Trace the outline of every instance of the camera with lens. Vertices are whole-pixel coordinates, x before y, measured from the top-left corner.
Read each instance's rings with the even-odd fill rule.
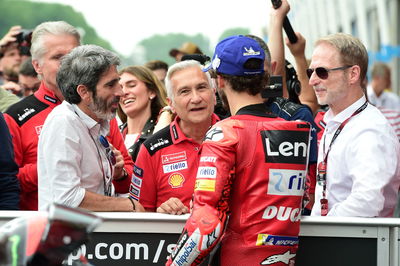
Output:
[[[31,56],[30,55],[31,40],[32,36],[32,30],[30,30],[22,29],[19,34],[15,36],[16,40],[16,41],[18,44],[21,55]]]
[[[300,103],[298,96],[300,95],[301,91],[301,84],[298,79],[297,74],[295,68],[291,64],[291,63],[286,60],[285,66],[286,76],[286,84],[290,101],[297,103]],[[283,81],[282,76],[271,76],[269,84],[261,93],[263,98],[283,97]]]

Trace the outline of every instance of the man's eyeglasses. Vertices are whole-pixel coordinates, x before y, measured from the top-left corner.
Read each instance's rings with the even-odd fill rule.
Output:
[[[101,135],[99,138],[100,143],[101,143],[106,150],[106,152],[108,159],[112,164],[113,165],[115,165],[116,161],[116,157],[115,157],[114,153],[111,148],[108,141],[105,137]]]
[[[315,70],[317,76],[321,79],[327,79],[328,77],[328,73],[332,71],[340,70],[344,70],[353,66],[349,65],[346,65],[348,66],[344,66],[330,69],[328,68],[320,67],[314,68],[316,69],[310,68],[306,70],[308,78],[311,78],[311,76]]]

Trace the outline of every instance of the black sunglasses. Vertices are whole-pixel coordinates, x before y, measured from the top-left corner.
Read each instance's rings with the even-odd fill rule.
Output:
[[[350,65],[346,65],[348,66],[344,66],[330,69],[322,67],[318,67],[314,69],[312,68],[310,68],[306,70],[308,78],[310,78],[314,71],[315,71],[317,76],[321,79],[326,79],[328,78],[328,74],[330,71],[343,70],[347,69],[348,68],[353,67]]]

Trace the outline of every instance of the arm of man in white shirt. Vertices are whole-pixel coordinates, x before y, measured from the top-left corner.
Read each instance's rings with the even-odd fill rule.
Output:
[[[116,211],[116,212],[120,211],[131,212],[129,211],[143,212],[145,211],[141,204],[135,200],[131,200],[127,198],[122,198],[110,197],[91,192],[86,189],[84,197],[82,201],[78,207],[86,209],[93,211]]]

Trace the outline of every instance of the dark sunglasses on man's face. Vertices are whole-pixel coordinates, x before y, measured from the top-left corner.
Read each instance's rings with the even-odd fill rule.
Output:
[[[317,76],[321,79],[327,79],[328,77],[328,73],[332,71],[340,70],[344,70],[353,66],[349,65],[348,66],[344,66],[330,69],[322,67],[318,67],[314,69],[312,68],[310,68],[306,70],[308,78],[311,78],[311,76],[315,70]]]

